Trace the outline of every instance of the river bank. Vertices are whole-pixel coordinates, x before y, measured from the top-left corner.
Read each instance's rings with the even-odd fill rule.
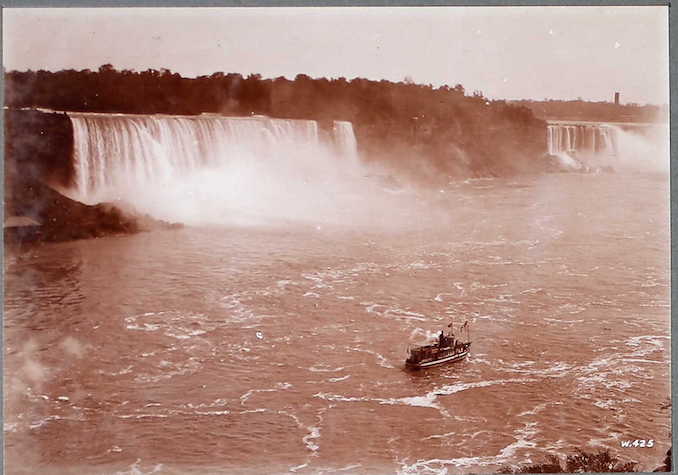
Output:
[[[138,213],[125,203],[102,203],[94,205],[87,205],[68,198],[47,185],[37,180],[24,179],[21,183],[13,183],[9,192],[6,192],[4,237],[6,245],[15,246],[45,242],[57,242],[100,237],[121,234],[131,234],[158,229],[169,229],[183,227],[179,224],[155,219],[146,214]],[[31,218],[28,225],[8,226],[8,220],[13,217]]]

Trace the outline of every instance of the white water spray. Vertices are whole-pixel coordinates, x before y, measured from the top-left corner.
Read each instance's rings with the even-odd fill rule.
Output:
[[[669,124],[657,124],[641,132],[631,129],[627,131],[615,126],[618,150],[617,169],[636,172],[668,173],[670,168],[669,133]]]
[[[351,122],[335,122],[330,140],[321,140],[316,121],[273,119],[261,116],[241,118],[206,115],[193,117],[165,116],[147,116],[71,113],[70,117],[73,125],[75,184],[67,194],[85,203],[117,200],[131,204],[136,209],[158,218],[190,224],[269,224],[278,222],[297,221],[318,224],[368,223],[385,215],[379,193],[386,195],[380,187],[365,178],[368,173],[359,160],[356,141]]]

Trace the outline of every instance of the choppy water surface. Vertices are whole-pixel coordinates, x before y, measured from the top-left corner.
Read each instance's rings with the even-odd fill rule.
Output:
[[[660,463],[669,443],[669,323],[669,214],[667,178],[614,175],[561,175],[533,178],[470,181],[443,191],[432,205],[448,210],[446,224],[431,223],[424,214],[395,231],[317,229],[311,226],[279,229],[196,228],[48,245],[6,259],[5,343],[5,430],[8,473],[326,473],[413,474],[493,472],[501,465],[538,461],[547,453],[570,454],[574,447],[608,447],[625,460],[638,460],[641,469],[652,470]],[[465,362],[417,373],[404,371],[406,345],[423,341],[452,319],[458,324],[468,319],[472,326],[473,352]],[[620,448],[621,439],[655,439],[654,448]]]

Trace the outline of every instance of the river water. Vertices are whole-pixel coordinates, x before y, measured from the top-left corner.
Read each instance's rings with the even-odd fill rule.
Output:
[[[420,202],[421,209],[444,209],[446,219],[427,219],[425,211],[392,228],[359,226],[199,227],[45,245],[5,257],[5,433],[7,473],[347,473],[383,474],[494,473],[501,465],[540,461],[547,455],[608,447],[623,460],[636,460],[643,471],[658,467],[670,442],[670,380],[669,193],[667,176],[610,174],[592,175],[567,174],[513,179],[472,180],[451,186]],[[473,343],[470,356],[462,362],[417,373],[403,369],[407,345],[425,341],[453,319],[457,326],[469,320]],[[653,439],[653,448],[620,448],[621,440]]]

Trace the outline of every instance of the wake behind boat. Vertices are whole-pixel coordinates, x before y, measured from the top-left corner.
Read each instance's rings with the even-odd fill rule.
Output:
[[[466,337],[465,341],[456,339],[453,330],[453,324],[448,325],[450,331],[447,335],[442,330],[436,342],[428,345],[412,347],[408,350],[409,355],[406,361],[406,367],[410,369],[420,369],[461,360],[468,355],[471,345],[468,322],[466,322],[460,327],[460,332],[466,331]]]

